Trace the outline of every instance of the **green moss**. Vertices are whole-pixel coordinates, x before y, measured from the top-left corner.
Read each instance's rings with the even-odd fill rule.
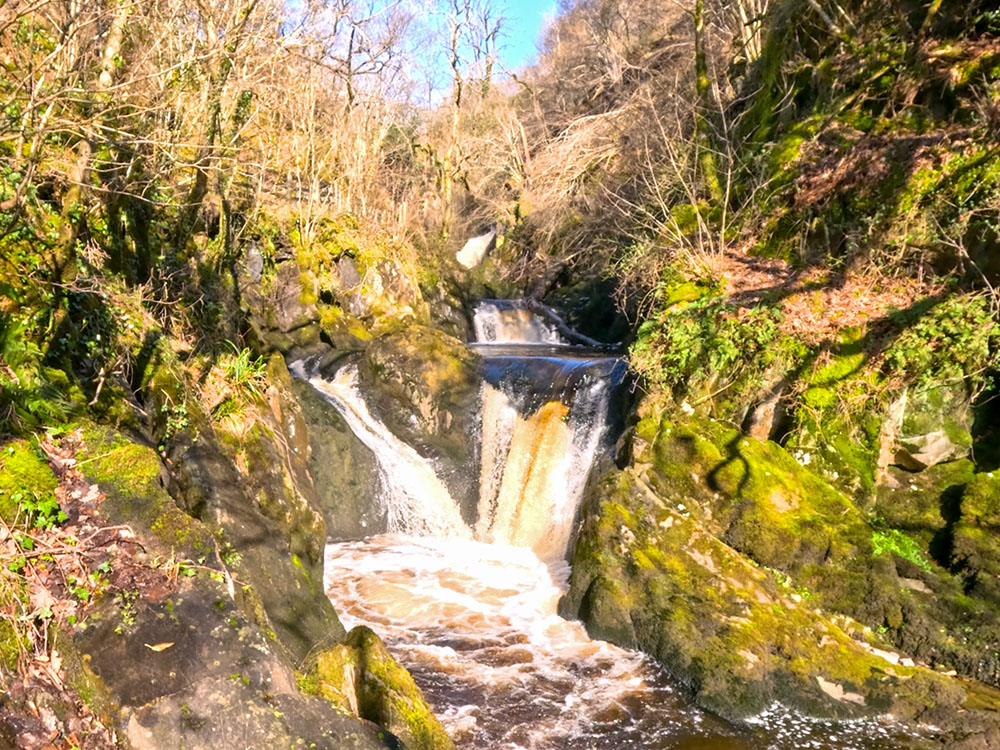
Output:
[[[574,557],[570,591],[560,608],[567,615],[579,613],[593,635],[650,652],[694,692],[698,703],[729,718],[744,718],[776,700],[816,715],[847,716],[893,709],[908,715],[920,710],[926,690],[944,690],[953,706],[962,702],[961,692],[947,688],[944,679],[925,670],[893,666],[867,651],[832,620],[816,611],[816,599],[799,595],[787,575],[781,581],[714,536],[694,515],[670,508],[671,496],[654,497],[632,471],[604,476],[595,489],[598,500],[585,519]],[[829,698],[819,687],[818,677],[860,697],[863,705]],[[782,462],[773,456],[772,466]]]
[[[33,508],[38,507],[59,509],[54,494],[58,481],[43,456],[28,440],[15,440],[0,445],[0,517],[10,525],[17,519],[25,522],[27,514],[34,514]]]
[[[454,746],[436,718],[410,675],[391,655],[376,634],[364,626],[353,629],[342,644],[319,653],[311,669],[299,682],[306,692],[321,695],[343,711],[379,724],[400,737],[408,747],[418,750],[451,750]]]
[[[119,710],[114,697],[106,684],[90,667],[90,658],[80,654],[69,635],[59,634],[58,650],[62,659],[64,672],[67,676],[69,686],[89,709],[108,726],[112,725]]]
[[[192,557],[214,547],[214,540],[210,531],[200,522],[180,510],[165,490],[161,481],[162,464],[156,451],[149,447],[131,441],[110,429],[91,424],[84,424],[82,428],[85,448],[79,455],[80,469],[90,481],[97,483],[108,496],[106,503],[108,517],[151,529],[167,551],[174,551]]]
[[[872,542],[874,555],[886,555],[893,554],[911,562],[924,571],[930,572],[932,569],[921,546],[914,539],[895,529],[883,531],[874,531]]]
[[[13,675],[16,671],[21,654],[26,652],[30,645],[24,635],[18,632],[7,619],[3,617],[0,621],[0,677],[7,685],[7,677]],[[0,590],[0,605],[6,610],[18,599],[22,597],[22,593],[12,588],[11,583],[5,583]]]
[[[1000,531],[1000,472],[990,472],[975,475],[969,482],[962,496],[961,507],[961,515],[963,522],[986,529]]]

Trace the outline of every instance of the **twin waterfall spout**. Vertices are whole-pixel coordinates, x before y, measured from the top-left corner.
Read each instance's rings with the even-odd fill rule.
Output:
[[[595,458],[608,433],[610,398],[623,379],[626,365],[619,359],[562,344],[559,334],[544,321],[513,301],[484,301],[476,310],[475,325],[478,341],[473,344],[483,358],[483,381],[480,400],[480,477],[477,516],[471,529],[463,522],[459,507],[435,472],[432,462],[399,439],[369,410],[357,384],[356,368],[349,365],[341,368],[332,380],[307,371],[301,362],[291,366],[297,376],[308,380],[339,412],[356,435],[375,454],[381,486],[379,499],[390,532],[418,536],[474,538],[478,541],[530,548],[541,560],[556,561],[566,557],[578,505]]]

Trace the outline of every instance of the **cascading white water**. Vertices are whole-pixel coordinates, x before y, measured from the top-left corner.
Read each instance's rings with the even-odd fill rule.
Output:
[[[380,503],[386,515],[387,528],[392,532],[424,536],[470,536],[469,532],[454,501],[428,461],[422,457],[411,447],[399,439],[371,414],[358,388],[356,366],[342,367],[331,381],[307,372],[302,362],[291,364],[291,371],[298,377],[306,380],[335,407],[355,434],[376,455],[380,486]]]
[[[567,553],[577,508],[596,454],[607,429],[606,406],[610,385],[595,379],[579,385],[568,406],[557,400],[549,401],[527,416],[521,415],[509,395],[499,388],[484,383],[481,394],[482,418],[480,496],[476,538],[488,542],[498,542],[531,548],[543,561],[561,560]]]
[[[521,304],[515,301],[505,300],[489,300],[478,303],[474,316],[474,328],[476,340],[481,343],[544,343],[552,345],[558,345],[566,343],[553,325],[544,321]]]
[[[381,632],[393,652],[410,670],[459,747],[516,750],[522,748],[671,748],[678,739],[710,736],[735,738],[737,734],[705,714],[687,709],[681,696],[640,655],[588,637],[581,624],[564,620],[556,614],[556,603],[564,591],[568,567],[564,564],[545,565],[529,549],[467,540],[383,536],[361,542],[332,545],[328,548],[326,574],[330,596],[346,627],[365,623]],[[742,743],[717,747],[742,748]]]

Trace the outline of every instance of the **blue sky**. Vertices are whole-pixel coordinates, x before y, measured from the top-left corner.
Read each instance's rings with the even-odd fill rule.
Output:
[[[557,4],[552,0],[501,0],[500,5],[507,20],[507,31],[501,56],[506,67],[515,71],[534,62],[537,57],[537,43],[546,18],[554,16]]]

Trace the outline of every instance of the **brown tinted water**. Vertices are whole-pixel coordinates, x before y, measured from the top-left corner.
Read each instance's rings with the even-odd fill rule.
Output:
[[[568,571],[564,565],[544,565],[531,550],[462,539],[411,538],[387,535],[364,541],[332,544],[327,549],[327,591],[346,625],[367,624],[377,631],[412,674],[459,748],[479,748],[548,750],[586,748],[597,750],[747,750],[752,749],[879,750],[918,745],[879,720],[838,724],[811,720],[777,709],[755,719],[755,725],[736,728],[695,707],[658,667],[643,655],[589,638],[581,624],[564,620],[555,613]]]

